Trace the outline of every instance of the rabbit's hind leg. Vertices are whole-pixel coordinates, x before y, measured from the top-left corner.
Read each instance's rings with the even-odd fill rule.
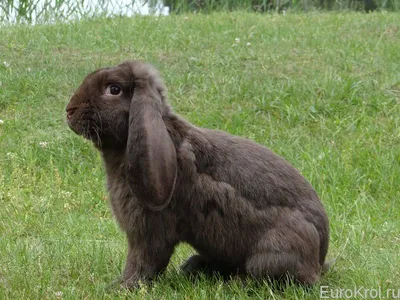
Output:
[[[215,276],[213,275],[222,276],[223,278],[227,278],[241,273],[238,268],[234,266],[228,265],[224,263],[213,261],[210,262],[200,255],[196,254],[188,258],[180,267],[183,272],[188,275],[195,275],[204,274],[208,276]]]
[[[202,273],[206,271],[208,267],[208,265],[205,259],[200,255],[196,254],[188,258],[180,267],[182,271],[186,274],[193,274]]]
[[[274,280],[278,280],[292,278],[297,282],[307,285],[311,285],[317,282],[319,278],[318,269],[311,265],[303,264],[299,263],[299,257],[292,253],[269,253],[267,252],[254,255],[246,262],[246,272],[251,276],[259,279],[268,278]]]
[[[297,230],[294,231],[290,228],[270,229],[265,236],[261,239],[252,255],[247,259],[245,267],[247,275],[257,278],[269,278],[273,280],[279,280],[288,278],[292,278],[296,282],[306,285],[312,285],[318,281],[320,272],[319,255],[319,238],[316,229],[312,226],[307,225],[300,228],[303,230],[310,229],[309,232],[302,232],[300,237]]]

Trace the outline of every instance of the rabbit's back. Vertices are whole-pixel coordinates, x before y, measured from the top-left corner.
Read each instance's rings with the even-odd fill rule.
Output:
[[[317,195],[312,187],[302,175],[292,166],[288,162],[265,147],[250,140],[219,131],[204,129],[199,129],[203,134],[199,141],[199,135],[193,135],[189,140],[193,148],[192,150],[195,157],[196,171],[201,174],[205,174],[211,177],[214,181],[228,184],[239,194],[250,202],[253,207],[260,209],[267,208],[271,205],[288,206],[293,207],[298,206],[302,206],[309,202],[316,203],[320,203]]]

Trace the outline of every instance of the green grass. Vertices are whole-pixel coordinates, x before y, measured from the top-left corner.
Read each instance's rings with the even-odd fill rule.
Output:
[[[400,287],[400,14],[340,14],[266,15],[242,13],[106,19],[33,27],[20,25],[0,28],[0,54],[0,149],[0,299],[87,299],[132,297],[153,299],[286,299],[319,298],[319,284],[310,290],[291,286],[283,292],[272,289],[268,283],[230,281],[202,278],[194,284],[177,271],[179,264],[194,250],[184,245],[177,248],[167,271],[156,283],[130,293],[106,290],[107,285],[121,273],[126,253],[126,241],[112,217],[106,199],[105,176],[99,154],[90,143],[75,135],[66,125],[64,108],[73,92],[86,74],[101,66],[115,65],[126,59],[139,58],[153,63],[164,75],[174,110],[198,126],[219,129],[253,139],[283,156],[301,171],[316,189],[325,205],[331,221],[331,240],[329,256],[337,261],[319,283],[333,288],[349,288],[358,287],[387,289]]]

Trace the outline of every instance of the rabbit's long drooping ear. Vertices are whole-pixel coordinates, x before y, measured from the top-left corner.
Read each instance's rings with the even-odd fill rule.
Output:
[[[174,190],[177,174],[177,165],[176,150],[164,123],[162,117],[162,111],[163,107],[160,93],[157,89],[157,82],[149,74],[143,78],[139,78],[135,79],[135,85],[129,113],[129,129],[127,147],[128,171],[131,177],[130,185],[133,191],[140,201],[150,209],[154,211],[158,211],[164,208],[169,204]]]

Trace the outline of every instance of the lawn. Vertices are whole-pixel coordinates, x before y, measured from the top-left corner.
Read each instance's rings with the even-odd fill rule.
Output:
[[[257,14],[239,13],[159,17],[145,17],[86,20],[67,24],[29,26],[23,25],[0,27],[0,203],[0,299],[116,299],[125,297],[155,299],[319,299],[321,286],[337,289],[358,288],[381,289],[383,297],[388,289],[400,290],[400,15],[395,13]],[[331,240],[328,258],[337,260],[318,285],[310,289],[290,285],[283,291],[275,289],[267,282],[209,279],[202,276],[194,283],[179,273],[179,264],[194,251],[187,244],[178,247],[166,272],[152,285],[131,292],[106,289],[108,284],[121,273],[126,255],[126,241],[111,215],[105,188],[105,174],[99,154],[90,143],[75,135],[65,123],[65,105],[85,75],[99,67],[113,65],[132,58],[150,61],[162,72],[169,90],[170,101],[176,112],[198,126],[224,130],[236,135],[247,137],[267,146],[296,166],[318,191],[330,218]]]

